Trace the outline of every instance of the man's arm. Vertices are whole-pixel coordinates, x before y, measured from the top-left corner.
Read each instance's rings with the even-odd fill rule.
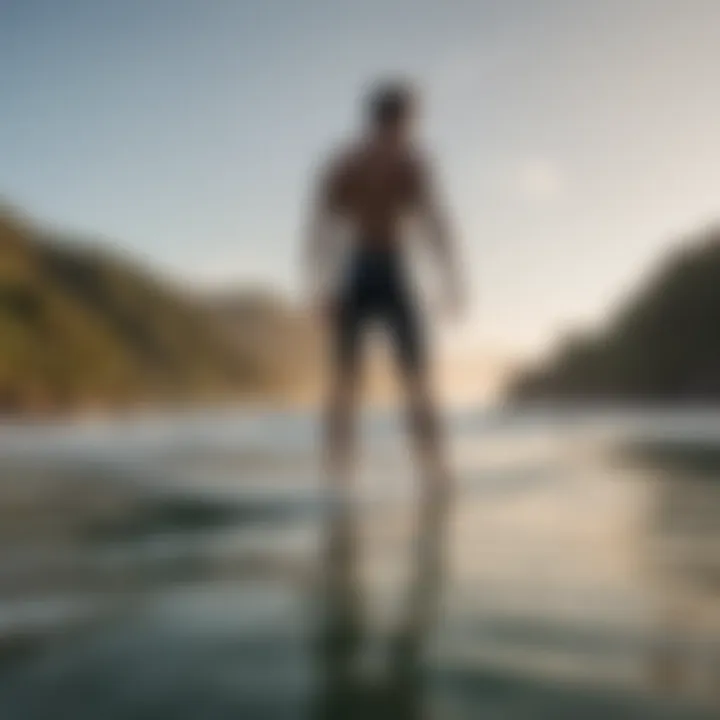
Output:
[[[417,162],[415,170],[416,178],[416,196],[417,216],[421,223],[422,229],[441,267],[444,297],[453,312],[461,311],[464,299],[464,285],[457,250],[457,241],[445,205],[441,199],[431,167],[426,161]]]
[[[312,189],[307,223],[305,228],[304,249],[303,258],[305,287],[313,307],[325,306],[331,299],[337,260],[339,215],[337,199],[340,169],[337,161],[333,161],[330,165],[322,170]]]

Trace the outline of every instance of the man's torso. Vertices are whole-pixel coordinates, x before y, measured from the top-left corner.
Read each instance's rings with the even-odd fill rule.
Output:
[[[401,146],[386,147],[373,143],[365,143],[345,151],[333,162],[327,188],[328,198],[333,210],[344,217],[352,225],[356,244],[379,249],[397,245],[401,230],[401,223],[417,203],[420,193],[422,170],[416,155],[409,147]]]

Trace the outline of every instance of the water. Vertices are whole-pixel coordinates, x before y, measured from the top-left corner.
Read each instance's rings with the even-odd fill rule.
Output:
[[[337,503],[319,480],[315,422],[302,414],[217,414],[73,425],[4,427],[0,432],[0,716],[3,720],[167,718],[486,718],[717,718],[720,679],[720,416],[712,413],[532,413],[470,412],[448,418],[456,487],[448,503],[425,502],[394,418],[370,418],[364,429],[365,462],[350,503]]]

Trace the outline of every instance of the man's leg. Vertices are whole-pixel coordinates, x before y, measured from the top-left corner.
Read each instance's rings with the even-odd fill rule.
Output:
[[[433,398],[429,379],[425,370],[405,366],[403,372],[407,400],[409,424],[416,456],[420,465],[426,485],[425,491],[434,493],[446,491],[448,481],[439,415]]]
[[[333,486],[342,485],[338,489],[342,489],[350,481],[355,460],[355,421],[357,398],[357,380],[355,374],[342,369],[336,372],[331,384],[325,422],[325,443],[326,467],[329,481]]]
[[[409,425],[415,452],[424,477],[426,492],[432,493],[443,492],[447,489],[448,480],[445,462],[440,419],[433,396],[430,374],[428,368],[428,355],[424,336],[417,310],[407,295],[394,304],[389,320],[395,343],[399,367],[405,388]]]
[[[355,421],[359,381],[359,367],[360,335],[363,318],[360,305],[352,295],[341,302],[333,323],[333,347],[330,383],[325,422],[325,455],[328,480],[334,488],[342,491],[350,481],[355,460]]]

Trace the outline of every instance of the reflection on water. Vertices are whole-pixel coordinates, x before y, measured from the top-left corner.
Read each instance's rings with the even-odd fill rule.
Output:
[[[351,499],[328,498],[316,473],[315,423],[295,415],[191,417],[169,421],[48,428],[5,428],[0,434],[0,714],[3,720],[169,718],[466,718],[708,718],[717,716],[720,657],[720,418],[708,415],[504,415],[488,413],[451,418],[456,487],[451,506],[429,500],[418,490],[395,423],[375,420],[367,425],[367,463]]]
[[[425,702],[423,682],[425,647],[435,614],[442,575],[442,541],[448,502],[443,498],[424,496],[420,511],[420,520],[410,561],[412,565],[407,593],[402,600],[402,613],[398,626],[393,629],[387,641],[385,662],[379,675],[369,678],[361,673],[361,656],[369,639],[366,635],[366,618],[363,612],[363,588],[358,577],[358,534],[354,507],[346,503],[336,507],[329,517],[324,562],[325,578],[322,588],[321,632],[318,645],[318,657],[321,674],[319,694],[314,715],[319,720],[335,718],[395,718],[399,720],[412,720],[423,717]]]
[[[659,612],[664,628],[662,640],[657,647],[651,669],[655,681],[660,686],[677,690],[697,688],[703,683],[720,697],[720,488],[719,477],[708,464],[708,455],[715,455],[716,449],[704,450],[695,448],[695,452],[683,451],[689,462],[684,469],[676,464],[676,453],[672,463],[667,462],[666,452],[660,452],[654,462],[651,453],[646,459],[657,474],[654,483],[654,510],[649,518],[648,539],[652,549],[650,556],[651,568],[656,581]]]

